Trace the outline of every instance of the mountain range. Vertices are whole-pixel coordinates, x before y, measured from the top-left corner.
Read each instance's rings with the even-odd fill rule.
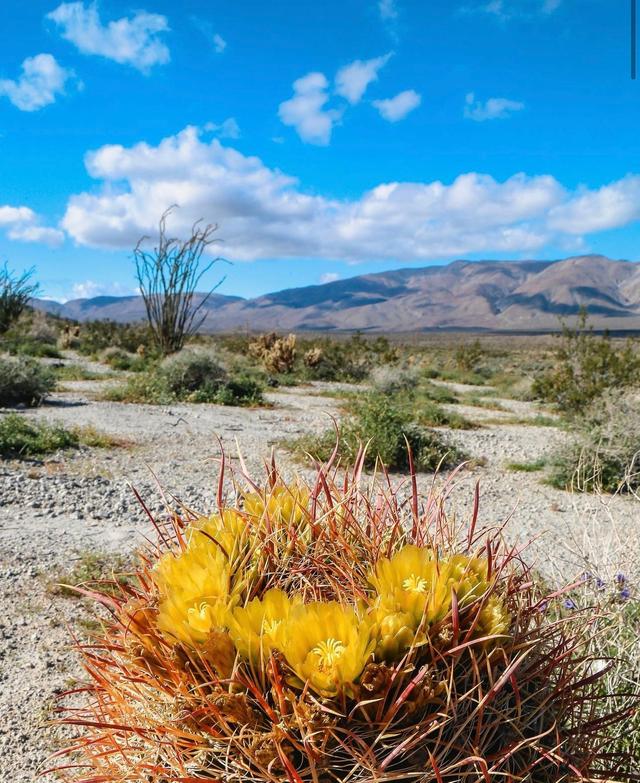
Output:
[[[207,332],[244,330],[259,331],[325,331],[358,330],[369,332],[404,332],[469,329],[522,332],[556,330],[561,318],[577,314],[581,307],[586,307],[595,326],[619,330],[640,330],[640,265],[629,261],[614,260],[598,255],[586,255],[554,261],[455,261],[446,265],[403,269],[359,276],[318,285],[283,290],[251,299],[213,294],[206,303],[206,318],[201,331]],[[35,307],[78,321],[109,319],[120,322],[135,322],[146,317],[141,296],[100,296],[61,303],[44,300],[32,300]]]

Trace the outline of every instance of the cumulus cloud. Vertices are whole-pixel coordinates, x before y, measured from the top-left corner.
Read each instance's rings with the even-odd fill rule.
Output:
[[[158,35],[169,30],[168,19],[162,15],[139,11],[129,18],[125,17],[104,24],[101,20],[95,3],[87,4],[83,2],[65,2],[46,16],[60,28],[62,37],[71,42],[84,54],[98,55],[122,64],[128,64],[147,74],[154,65],[169,63],[170,57],[169,49]]]
[[[398,11],[395,0],[378,0],[378,9],[380,17],[383,21],[395,20],[398,16]]]
[[[205,124],[203,130],[215,133],[219,138],[234,139],[238,139],[241,135],[239,125],[234,117],[229,117],[219,124],[210,122]]]
[[[0,226],[11,225],[17,223],[34,221],[36,217],[34,212],[30,208],[23,206],[17,207],[6,205],[0,207]]]
[[[396,122],[402,119],[421,104],[421,95],[413,90],[406,90],[389,99],[377,100],[372,102],[384,119],[390,122]]]
[[[16,207],[8,205],[0,206],[0,227],[7,228],[7,236],[13,240],[46,244],[52,246],[61,244],[64,240],[64,234],[61,230],[40,225],[38,217],[33,210],[25,206]]]
[[[278,113],[281,120],[285,125],[294,127],[300,137],[306,142],[324,146],[329,144],[334,124],[340,120],[341,111],[324,108],[329,98],[328,91],[329,84],[324,74],[317,72],[312,72],[293,82],[294,96],[280,104]]]
[[[580,189],[569,202],[560,205],[550,212],[549,225],[555,230],[570,234],[590,233],[622,227],[640,219],[640,176],[627,176],[626,178],[595,190]]]
[[[66,83],[73,76],[73,72],[60,66],[52,54],[42,53],[35,56],[26,58],[22,63],[20,76],[16,80],[0,79],[0,96],[4,95],[19,109],[23,111],[35,111],[55,102],[57,95],[64,93]]]
[[[515,112],[522,111],[525,107],[524,103],[504,98],[490,98],[483,102],[475,99],[475,94],[471,92],[467,94],[465,101],[464,116],[469,119],[479,122],[496,119],[505,119],[511,116]]]
[[[334,282],[341,278],[340,274],[333,272],[328,272],[321,275],[319,279],[321,284],[324,284]]]
[[[238,261],[266,258],[316,258],[356,262],[365,260],[424,261],[480,253],[532,253],[548,246],[578,245],[586,234],[640,220],[640,176],[632,176],[598,189],[567,190],[552,176],[515,175],[503,181],[476,172],[464,173],[451,182],[390,182],[379,185],[352,200],[339,200],[305,192],[296,179],[265,165],[259,158],[245,156],[217,140],[204,141],[191,126],[153,146],[142,142],[130,147],[107,145],[86,156],[87,171],[103,186],[70,197],[61,227],[81,246],[129,249],[141,235],[155,232],[158,216],[173,202],[181,207],[171,215],[171,232],[185,235],[198,217],[219,224],[224,256]]]
[[[393,53],[390,52],[383,56],[364,61],[356,60],[340,69],[337,73],[335,79],[336,93],[345,98],[352,104],[356,104],[361,100],[369,85],[378,79],[379,70],[388,62]]]
[[[227,47],[227,43],[223,37],[216,32],[213,36],[213,42],[216,53],[221,54],[224,52]]]
[[[64,297],[64,301],[71,299],[89,299],[100,296],[123,296],[132,295],[138,293],[137,291],[120,283],[103,283],[88,279],[81,282],[74,283],[68,295]]]

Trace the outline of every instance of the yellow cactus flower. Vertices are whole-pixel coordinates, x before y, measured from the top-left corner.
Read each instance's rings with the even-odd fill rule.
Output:
[[[260,519],[267,515],[271,522],[288,526],[298,526],[305,518],[310,496],[307,489],[297,486],[277,485],[266,494],[251,493],[244,495],[244,512]]]
[[[300,683],[306,683],[320,695],[330,697],[345,689],[357,680],[366,664],[371,658],[375,642],[371,635],[370,621],[351,608],[335,602],[315,602],[294,608],[287,621],[280,625],[276,634],[276,646],[283,654]]]
[[[425,613],[427,603],[441,597],[438,582],[438,565],[435,554],[431,549],[407,544],[390,558],[380,558],[376,565],[375,570],[369,577],[369,581],[378,593],[378,603],[382,611],[387,610],[389,614],[401,613],[408,615],[412,618],[414,630],[420,623]]]
[[[255,663],[263,662],[269,655],[276,643],[277,632],[281,624],[287,620],[293,607],[301,602],[295,599],[291,600],[287,594],[278,589],[270,589],[263,595],[262,599],[256,598],[243,607],[236,607],[233,611],[229,620],[231,635],[240,654]]]
[[[154,579],[161,594],[157,623],[159,628],[169,639],[176,640],[192,645],[202,644],[214,628],[224,627],[228,609],[237,599],[230,591],[230,567],[225,552],[205,535],[199,534],[194,530],[188,538],[187,548],[179,554],[167,553],[157,563],[154,570]]]
[[[416,624],[412,614],[405,612],[388,612],[383,606],[377,606],[371,615],[372,623],[372,632],[376,640],[375,656],[376,660],[390,662],[399,659],[416,641]]]
[[[399,655],[409,636],[409,629],[417,630],[421,624],[425,630],[445,619],[452,607],[452,592],[456,594],[459,607],[463,609],[487,593],[492,588],[492,581],[488,576],[488,562],[482,558],[472,558],[461,554],[439,559],[433,549],[406,545],[390,558],[380,558],[368,580],[377,592],[373,607],[378,639],[377,655],[385,659],[390,655]],[[486,632],[499,634],[508,628],[508,616],[500,599],[492,595],[483,607],[477,629],[497,629]],[[406,622],[406,631],[401,624]]]
[[[194,538],[201,537],[208,538],[212,545],[218,545],[227,557],[229,562],[233,566],[239,561],[246,552],[251,543],[251,529],[245,517],[233,509],[226,509],[221,513],[216,513],[208,517],[201,517],[187,530],[187,540],[189,544]]]
[[[477,637],[505,635],[508,632],[510,623],[510,617],[502,601],[496,596],[489,597],[479,613],[478,622],[475,633]]]

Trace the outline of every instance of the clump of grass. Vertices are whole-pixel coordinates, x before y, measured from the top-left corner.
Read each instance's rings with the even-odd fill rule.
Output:
[[[112,377],[110,373],[101,373],[92,371],[79,364],[69,363],[52,365],[51,368],[57,381],[71,381],[94,380],[100,380]]]
[[[340,428],[340,457],[345,463],[353,462],[363,444],[368,444],[365,463],[369,467],[374,466],[378,458],[391,470],[400,470],[409,468],[409,449],[411,450],[416,468],[425,471],[432,471],[440,467],[446,468],[458,463],[464,458],[460,451],[444,439],[442,435],[417,424],[411,418],[406,409],[394,403],[392,399],[385,395],[370,393],[359,398],[354,403],[349,414]],[[305,436],[288,445],[294,452],[300,454],[309,454],[314,458],[323,461],[329,458],[336,444],[336,430],[328,430],[319,436]]]
[[[637,392],[611,391],[593,404],[581,420],[570,443],[559,448],[550,460],[552,468],[549,479],[553,486],[564,489],[569,488],[580,491],[627,492],[637,492],[640,488],[640,399]]]
[[[416,423],[429,427],[446,427],[452,429],[468,430],[477,428],[479,425],[458,413],[449,411],[437,404],[429,400],[425,401],[416,400],[411,407]]]
[[[542,471],[546,467],[547,461],[544,457],[540,459],[528,462],[510,462],[506,464],[505,469],[516,472],[537,472]]]
[[[0,359],[0,406],[7,407],[19,405],[27,407],[35,407],[41,404],[46,397],[55,388],[55,377],[51,371],[33,359],[21,357],[14,359]]]
[[[127,573],[131,568],[131,563],[124,556],[105,553],[88,551],[80,553],[72,564],[69,570],[60,570],[51,581],[48,588],[52,594],[77,599],[82,598],[82,593],[75,588],[83,588],[94,589],[99,584],[100,590],[106,594],[113,595],[117,594],[121,587],[129,584],[129,578]]]
[[[5,458],[22,458],[37,457],[63,449],[76,448],[80,443],[78,433],[65,429],[62,425],[30,420],[16,413],[12,413],[5,416],[0,417],[0,457]]]
[[[114,448],[129,445],[126,441],[110,436],[91,427],[77,427],[69,429],[60,424],[30,419],[15,412],[0,417],[0,457],[18,459],[43,456],[61,450],[76,448],[82,445],[97,448]]]

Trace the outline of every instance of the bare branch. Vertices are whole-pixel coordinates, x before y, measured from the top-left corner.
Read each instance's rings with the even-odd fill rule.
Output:
[[[218,229],[217,224],[205,224],[200,219],[193,224],[189,238],[182,240],[167,235],[167,219],[177,205],[172,205],[160,217],[157,245],[150,251],[144,250],[144,244],[150,238],[145,236],[140,239],[133,251],[136,264],[136,273],[153,337],[159,350],[166,355],[180,350],[188,337],[198,330],[207,316],[202,311],[212,294],[225,279],[218,281],[197,303],[193,300],[203,276],[222,258],[217,257],[202,263],[202,256],[210,245],[222,241],[212,237]]]

